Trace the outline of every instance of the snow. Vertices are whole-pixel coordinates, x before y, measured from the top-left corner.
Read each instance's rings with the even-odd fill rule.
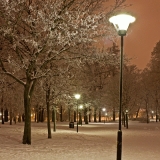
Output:
[[[118,126],[117,122],[113,123],[109,122],[104,124],[105,123],[92,123],[80,126],[79,127],[79,133],[76,132],[76,123],[74,128],[69,128],[69,122],[57,122],[57,128],[56,132],[52,132],[52,139],[48,139],[47,132],[47,126],[46,122],[42,123],[38,123],[32,122],[32,145],[26,145],[22,144],[23,128],[24,123],[22,122],[16,124],[10,125],[7,123],[0,125],[0,147],[1,145],[0,154],[0,159],[7,160],[7,159],[12,160],[116,160],[116,151],[117,153],[116,145]],[[123,138],[122,149],[122,160],[156,160],[160,159],[160,152],[159,154],[160,146],[160,123],[152,122],[148,124],[134,121],[129,121],[129,130],[122,126],[122,134]],[[52,126],[53,129],[53,123]]]

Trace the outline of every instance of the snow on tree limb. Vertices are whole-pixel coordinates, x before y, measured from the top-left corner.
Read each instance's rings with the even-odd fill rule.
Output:
[[[24,0],[14,0],[10,1],[2,0],[1,20],[3,23],[0,29],[0,33],[2,34],[3,44],[3,51],[1,55],[1,62],[3,66],[2,70],[9,75],[13,74],[12,75],[12,79],[20,70],[22,74],[25,70],[32,80],[43,77],[50,71],[46,68],[49,63],[61,61],[62,59],[71,61],[72,59],[67,51],[72,48],[80,44],[95,41],[95,37],[98,37],[108,31],[104,24],[100,21],[105,17],[106,13],[96,11],[98,7],[104,1],[99,1],[91,0],[87,1],[83,0],[78,2],[74,0],[64,1],[48,0],[44,1],[36,0],[32,1]],[[115,0],[115,6],[113,6],[111,11],[108,11],[108,15],[118,7],[119,7],[123,4],[124,0]],[[7,69],[10,65],[9,72],[5,71],[4,68]],[[3,59],[7,59],[7,61],[3,62]]]

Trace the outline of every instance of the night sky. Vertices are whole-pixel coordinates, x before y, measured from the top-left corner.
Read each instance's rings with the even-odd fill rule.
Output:
[[[146,65],[149,62],[151,53],[156,44],[160,39],[160,0],[126,0],[127,5],[128,4],[132,4],[132,6],[128,8],[124,9],[136,17],[136,21],[131,25],[128,31],[129,34],[124,39],[124,51],[129,57],[133,57],[132,63],[137,65],[139,69],[143,69]]]

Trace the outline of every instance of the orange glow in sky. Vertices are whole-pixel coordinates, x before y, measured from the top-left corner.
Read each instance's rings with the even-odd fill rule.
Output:
[[[136,17],[136,21],[130,26],[128,32],[129,34],[125,37],[124,38],[124,51],[127,56],[133,58],[132,63],[132,64],[136,64],[138,68],[142,69],[145,68],[147,63],[149,62],[151,53],[156,44],[160,39],[160,0],[126,0],[126,4],[132,4],[132,6],[125,9],[131,14]]]

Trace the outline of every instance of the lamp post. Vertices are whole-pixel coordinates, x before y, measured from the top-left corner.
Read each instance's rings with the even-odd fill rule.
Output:
[[[152,115],[152,120],[153,118],[154,111],[151,111]]]
[[[75,97],[77,101],[77,134],[78,132],[78,99],[80,99],[80,94],[75,94]]]
[[[128,130],[128,110],[126,110],[126,127]]]
[[[120,15],[112,16],[109,20],[112,24],[113,22],[113,24],[117,31],[119,36],[121,36],[121,50],[120,67],[120,75],[119,92],[119,126],[117,136],[117,160],[121,160],[122,150],[122,137],[121,122],[122,106],[122,83],[123,67],[123,37],[126,35],[128,27],[129,27],[129,24],[134,22],[135,21],[135,17],[134,17],[130,15],[124,14],[118,14]]]
[[[107,115],[109,114],[105,113],[105,119],[107,123]]]
[[[82,127],[82,113],[83,105],[80,105],[79,107],[80,111],[79,121],[79,125],[80,123]]]
[[[105,113],[103,113],[104,117],[104,125],[105,123],[105,114],[106,108],[104,108],[101,110]]]

